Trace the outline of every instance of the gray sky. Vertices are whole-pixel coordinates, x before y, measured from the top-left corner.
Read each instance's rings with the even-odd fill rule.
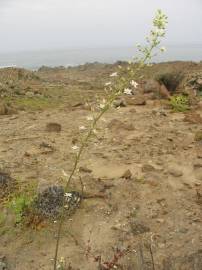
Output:
[[[101,0],[0,0],[0,52],[13,51],[47,49],[61,48],[102,47],[125,46],[131,46],[143,41],[151,26],[152,19],[157,8],[161,8],[169,17],[169,23],[167,37],[164,42],[166,44],[202,43],[202,0]]]

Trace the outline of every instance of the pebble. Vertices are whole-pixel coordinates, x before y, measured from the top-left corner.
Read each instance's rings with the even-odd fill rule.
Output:
[[[156,220],[157,222],[162,224],[163,223],[166,221],[164,219],[160,219],[160,218]]]
[[[126,170],[123,174],[121,178],[127,179],[131,179],[132,178],[132,174],[130,170],[128,170],[130,169]]]
[[[179,177],[183,175],[183,173],[180,169],[174,168],[170,168],[168,171],[170,175],[174,176],[175,177]]]
[[[152,165],[148,164],[144,164],[142,167],[142,172],[150,172],[155,170],[155,169]]]
[[[196,179],[202,181],[202,168],[198,168],[194,170],[196,171],[194,172]]]

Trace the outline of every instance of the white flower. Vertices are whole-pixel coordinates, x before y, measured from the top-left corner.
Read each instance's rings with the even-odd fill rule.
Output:
[[[111,82],[107,82],[106,81],[105,86],[107,86],[111,85]]]
[[[76,145],[75,145],[73,146],[72,147],[73,150],[78,150],[80,148]]]
[[[60,258],[60,263],[64,263],[63,264],[65,263],[65,258],[63,257]]]
[[[87,116],[86,120],[87,118],[87,121],[93,121],[93,117],[91,116]]]
[[[68,198],[72,198],[72,193],[66,193],[65,192],[64,197]]]
[[[137,88],[138,84],[136,81],[133,80],[129,83],[135,88]]]
[[[105,104],[102,103],[98,106],[102,109],[105,107]]]
[[[66,178],[68,176],[66,172],[63,170],[62,171],[63,174]]]
[[[128,88],[127,88],[125,89],[124,90],[124,94],[131,95],[132,95],[132,90]]]
[[[162,52],[166,52],[166,48],[165,47],[161,47],[160,50]]]
[[[110,77],[117,77],[119,75],[117,74],[119,73],[115,72],[111,74]]]
[[[87,129],[86,128],[85,126],[81,126],[80,125],[79,130],[83,131]]]
[[[102,110],[104,108],[106,104],[106,100],[104,99],[103,99],[101,104],[99,106]]]

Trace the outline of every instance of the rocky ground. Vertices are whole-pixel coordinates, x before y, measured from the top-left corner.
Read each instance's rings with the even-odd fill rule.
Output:
[[[98,126],[96,136],[92,137],[80,162],[79,169],[72,182],[70,189],[81,193],[80,176],[83,183],[85,197],[78,206],[74,214],[66,218],[60,246],[59,257],[64,257],[67,269],[84,269],[171,270],[202,270],[202,218],[201,214],[202,200],[202,108],[199,96],[192,102],[196,92],[200,93],[202,83],[200,75],[202,70],[201,64],[179,62],[159,64],[145,71],[144,81],[140,82],[141,90],[133,96],[121,99],[120,108],[117,104],[103,117]],[[49,270],[53,268],[53,258],[56,241],[57,217],[46,217],[27,212],[23,217],[23,222],[16,222],[16,217],[9,206],[15,196],[25,193],[29,196],[38,196],[51,187],[65,185],[64,171],[69,174],[72,168],[75,150],[71,148],[77,144],[78,137],[86,131],[79,131],[79,126],[88,126],[87,117],[92,114],[89,104],[94,104],[99,97],[104,95],[102,88],[103,83],[107,81],[109,74],[117,67],[110,65],[97,64],[65,69],[61,68],[55,69],[43,68],[33,73],[23,71],[10,75],[9,80],[12,87],[4,79],[4,87],[9,89],[9,93],[1,88],[2,98],[0,109],[0,197],[1,201],[0,230],[0,269],[20,270],[35,269]],[[173,93],[167,84],[163,90],[157,82],[150,79],[163,68],[167,71],[182,72],[187,73],[176,90],[190,93],[190,110],[184,113],[171,111],[168,100]],[[13,91],[16,84],[20,88],[18,92]],[[28,89],[24,86],[30,84]]]

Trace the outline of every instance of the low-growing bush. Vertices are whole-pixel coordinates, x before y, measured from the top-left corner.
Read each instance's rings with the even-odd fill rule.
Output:
[[[171,72],[161,73],[156,76],[156,80],[161,84],[164,84],[168,90],[172,93],[174,93],[184,77],[184,74],[182,72],[178,72],[174,71],[176,72]]]
[[[15,223],[18,224],[22,223],[24,214],[25,214],[26,210],[28,210],[31,205],[33,201],[33,198],[23,194],[19,194],[10,201],[8,206],[14,214],[15,216]]]
[[[184,112],[188,110],[189,110],[189,100],[187,96],[183,95],[177,95],[172,97],[171,96],[170,102],[171,108],[172,106],[173,111],[178,112]]]

